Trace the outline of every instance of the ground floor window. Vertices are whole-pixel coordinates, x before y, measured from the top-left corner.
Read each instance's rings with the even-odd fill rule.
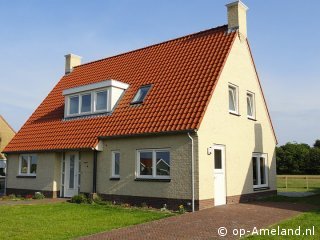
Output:
[[[137,153],[137,176],[140,178],[152,178],[169,179],[170,177],[170,151],[166,149],[154,149],[150,150],[138,150]]]
[[[35,176],[37,172],[37,156],[35,155],[22,155],[20,156],[19,167],[19,174],[22,175],[28,175]]]
[[[253,153],[252,159],[253,173],[253,187],[256,188],[267,187],[268,185],[268,171],[267,154],[259,153]]]
[[[120,152],[118,151],[113,151],[112,154],[112,177],[120,177]]]

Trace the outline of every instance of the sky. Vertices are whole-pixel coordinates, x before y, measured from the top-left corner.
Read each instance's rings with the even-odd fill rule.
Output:
[[[141,0],[90,0],[45,0],[0,0],[0,113],[12,126],[15,130],[19,130],[24,123],[64,74],[64,55],[70,53],[82,56],[84,63],[92,61],[214,27],[227,24],[226,4],[233,0],[163,0],[159,1]],[[320,9],[320,1],[316,0],[301,1],[293,0],[270,0],[266,1],[242,0],[248,7],[248,37],[278,140],[280,145],[293,141],[313,144],[316,138],[320,139],[320,38],[318,10]]]

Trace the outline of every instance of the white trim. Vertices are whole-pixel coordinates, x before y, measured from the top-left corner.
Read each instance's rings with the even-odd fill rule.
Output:
[[[156,175],[156,153],[159,152],[169,152],[169,157],[170,163],[169,168],[171,164],[171,156],[170,149],[140,149],[136,151],[136,176],[137,178],[152,179],[171,179],[170,175],[168,176],[160,175]],[[142,152],[151,152],[152,154],[152,175],[140,175],[140,153]]]
[[[36,173],[38,169],[38,158],[36,154],[21,154],[19,157],[19,164],[18,175],[21,176],[36,176],[37,174],[38,173],[33,174],[35,173],[30,173],[31,167],[30,162],[32,157],[35,157],[37,162],[37,168]],[[21,173],[22,159],[22,157],[26,157],[27,159],[27,173]]]
[[[121,155],[120,151],[116,150],[118,151],[112,151],[111,156],[112,154],[111,159],[111,177],[116,177],[116,178],[120,177],[120,169]],[[118,154],[119,154],[119,174],[115,174],[115,155]]]
[[[256,159],[256,167],[257,173],[256,171],[258,183],[259,184],[253,185],[253,189],[254,188],[269,187],[268,176],[269,169],[268,164],[268,155],[265,153],[253,153],[252,156],[252,158],[257,158]],[[264,165],[265,179],[266,183],[265,184],[261,184],[261,180],[260,163],[260,158],[264,158]],[[253,163],[250,164],[252,164],[252,173],[253,171]],[[253,159],[251,161],[252,163]]]
[[[128,88],[129,86],[130,85],[116,80],[114,80],[110,79],[112,80],[107,80],[100,82],[86,85],[63,90],[63,94],[64,96],[67,95],[75,94],[77,93],[90,91],[95,90],[102,88],[111,87],[116,87],[124,90]]]

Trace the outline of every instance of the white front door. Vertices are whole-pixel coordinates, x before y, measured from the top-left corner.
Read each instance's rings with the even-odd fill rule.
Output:
[[[63,197],[72,197],[78,194],[79,194],[79,183],[78,185],[79,177],[79,157],[78,153],[74,152],[69,152],[71,153],[65,153],[65,158],[63,162],[62,171],[62,179],[63,177],[62,184]]]
[[[224,205],[226,204],[226,190],[225,169],[225,146],[221,145],[214,145],[213,147],[213,151],[214,171],[214,204],[215,206]]]

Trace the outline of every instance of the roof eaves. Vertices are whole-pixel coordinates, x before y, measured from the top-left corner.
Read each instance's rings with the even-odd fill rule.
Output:
[[[137,137],[154,136],[170,135],[174,135],[186,133],[196,133],[197,131],[197,129],[191,129],[187,130],[179,130],[175,131],[159,132],[142,133],[140,134],[126,134],[122,135],[106,136],[99,136],[98,139],[101,140],[113,139],[122,138]]]

